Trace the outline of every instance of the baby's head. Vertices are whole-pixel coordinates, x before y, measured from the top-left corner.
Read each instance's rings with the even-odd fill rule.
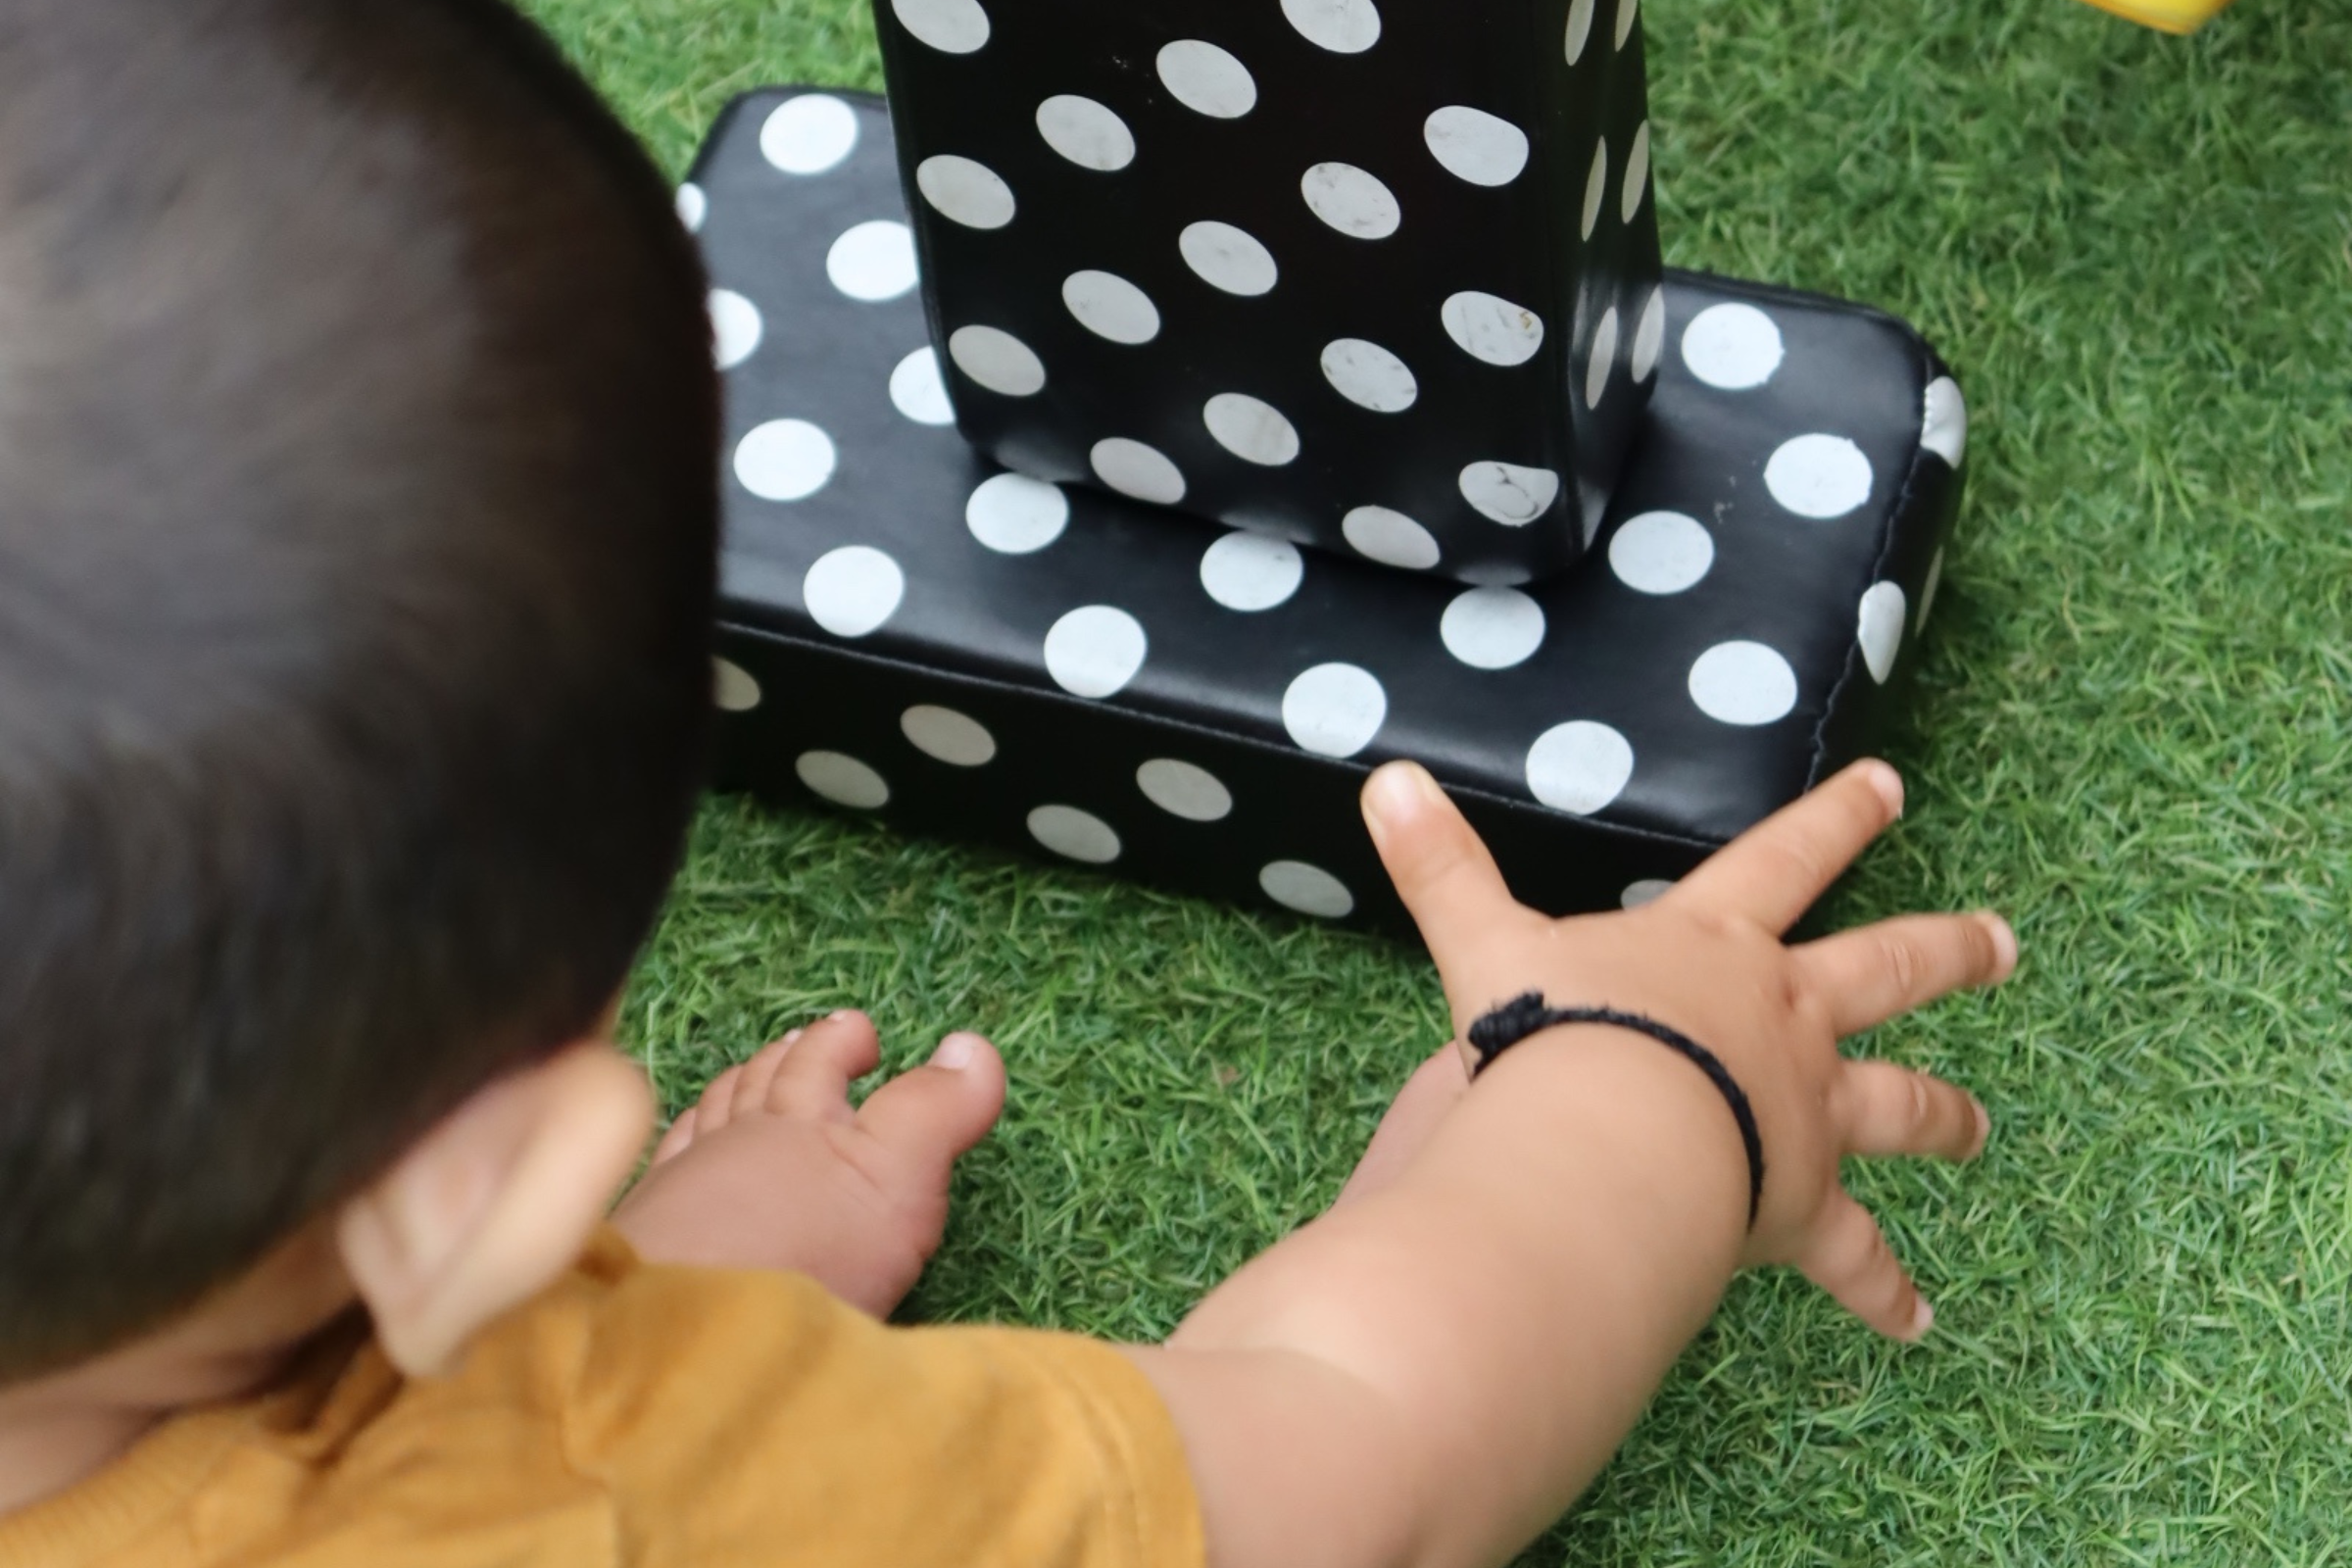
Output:
[[[14,0],[0,28],[0,1386],[43,1377],[150,1336],[306,1234],[326,1233],[362,1290],[419,1290],[436,1231],[487,1222],[473,1187],[579,1151],[526,1128],[489,1086],[548,1074],[572,1043],[594,1038],[671,877],[696,790],[710,691],[717,404],[698,263],[655,169],[536,33],[491,0]],[[588,1070],[611,1125],[579,1136],[610,1166],[643,1130],[612,1075]],[[505,1127],[402,1185],[391,1177],[434,1131],[469,1117]]]

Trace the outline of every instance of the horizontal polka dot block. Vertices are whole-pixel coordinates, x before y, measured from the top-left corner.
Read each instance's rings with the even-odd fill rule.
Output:
[[[726,785],[1221,899],[1399,932],[1408,928],[1361,829],[1355,797],[1372,766],[1400,756],[1425,761],[1465,807],[1524,899],[1562,913],[1652,899],[1722,844],[1874,744],[1894,717],[1937,595],[1968,442],[1967,403],[1936,356],[1899,320],[1831,300],[1687,273],[1667,274],[1654,358],[1655,392],[1588,563],[1543,585],[1464,584],[1302,547],[1282,533],[1173,517],[1150,502],[1006,470],[961,441],[947,413],[949,372],[894,248],[863,237],[908,220],[886,112],[863,96],[780,90],[751,94],[727,112],[679,205],[702,237],[713,273],[712,347],[730,381],[722,650],[713,678]],[[1367,502],[1344,519],[1356,554],[1417,561],[1437,545],[1410,515]],[[1239,400],[1219,413],[1236,444],[1269,457],[1286,448],[1282,426]],[[1033,374],[1027,360],[983,337],[962,351],[1006,385]],[[1113,436],[1102,458],[1144,486],[1176,481]],[[1125,143],[1074,113],[1067,138],[1112,160]],[[1116,289],[1078,287],[1111,321],[1144,320]],[[1196,96],[1226,108],[1244,101],[1238,81],[1205,71]],[[940,36],[969,42],[982,26],[940,11]],[[1494,489],[1527,494],[1531,480],[1496,467]]]
[[[979,452],[1022,473],[1482,587],[1524,585],[1567,570],[1592,547],[1654,383],[1664,324],[1640,0],[1507,0],[1476,10],[1401,0],[1262,0],[1243,7],[1074,6],[1063,0],[880,0],[875,9],[922,274],[957,424]],[[787,144],[779,169],[798,174],[823,155]]]

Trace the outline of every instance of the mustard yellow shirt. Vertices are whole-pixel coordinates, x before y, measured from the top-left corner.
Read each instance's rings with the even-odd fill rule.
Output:
[[[1004,1330],[886,1329],[794,1277],[669,1270],[640,1264],[617,1238],[606,1237],[558,1288],[485,1336],[451,1379],[407,1382],[366,1344],[317,1357],[318,1365],[263,1398],[175,1418],[102,1475],[0,1523],[0,1564],[114,1568],[729,1568],[873,1565],[877,1568],[1198,1568],[1205,1556],[1196,1501],[1173,1424],[1149,1385],[1117,1352],[1087,1340]]]

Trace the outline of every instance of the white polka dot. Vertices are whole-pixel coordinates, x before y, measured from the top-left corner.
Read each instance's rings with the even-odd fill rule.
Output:
[[[1349,546],[1367,559],[1401,569],[1427,571],[1437,566],[1442,559],[1441,547],[1429,530],[1408,515],[1387,508],[1366,505],[1350,511],[1344,519],[1343,532]]]
[[[1349,237],[1366,240],[1382,240],[1396,233],[1401,224],[1401,208],[1387,186],[1367,172],[1346,163],[1331,162],[1314,165],[1301,179],[1301,191],[1309,208],[1325,224]]]
[[[1387,695],[1377,678],[1357,666],[1336,662],[1313,667],[1297,678],[1287,690],[1282,709],[1285,727],[1295,743],[1307,752],[1335,759],[1350,759],[1372,744],[1387,718]]]
[[[1653,291],[1639,322],[1632,351],[1631,373],[1637,384],[1646,381],[1655,370],[1662,352],[1667,318],[1664,289],[1660,287]]]
[[[1639,13],[1639,0],[1619,0],[1616,19],[1614,46],[1621,51],[1630,39]]]
[[[736,449],[733,465],[737,479],[748,492],[763,500],[785,503],[801,501],[822,489],[832,477],[838,461],[834,442],[817,426],[799,419],[780,419],[761,424],[746,435]]]
[[[959,768],[976,768],[991,764],[1000,751],[994,735],[983,725],[963,713],[942,707],[925,705],[907,709],[902,716],[901,729],[912,747],[935,760]]]
[[[1587,375],[1585,395],[1589,409],[1596,409],[1605,394],[1609,378],[1614,368],[1620,334],[1619,318],[1614,306],[1605,311],[1594,332]]]
[[[1111,607],[1092,606],[1073,611],[1061,617],[1050,631],[1043,647],[1049,675],[1067,692],[1093,701],[1111,697],[1126,687],[1141,672],[1150,647],[1144,629],[1131,614]]]
[[[1594,18],[1595,0],[1573,0],[1567,22],[1565,56],[1568,64],[1574,66],[1580,62],[1589,42]]]
[[[1156,67],[1161,81],[1180,104],[1206,117],[1231,120],[1245,117],[1254,109],[1258,96],[1255,80],[1241,60],[1219,46],[1196,38],[1169,43],[1157,56]]]
[[[1939,377],[1927,387],[1921,445],[1943,459],[1955,470],[1964,463],[1968,443],[1969,417],[1965,398],[1959,385],[1951,377]]]
[[[1581,222],[1581,236],[1589,241],[1596,229],[1599,216],[1605,202],[1608,176],[1608,151],[1605,136],[1596,145],[1584,201]]]
[[[1271,863],[1262,869],[1258,880],[1262,891],[1276,904],[1300,914],[1327,920],[1344,920],[1354,912],[1356,902],[1351,892],[1337,878],[1318,867],[1300,861],[1288,860]]]
[[[1639,909],[1655,903],[1674,890],[1675,883],[1660,878],[1635,882],[1625,889],[1621,897],[1621,906],[1628,911]]]
[[[1687,327],[1681,348],[1687,366],[1700,381],[1722,390],[1737,391],[1758,388],[1770,380],[1786,357],[1781,330],[1763,311],[1747,304],[1722,304],[1699,313]]]
[[[842,235],[831,248],[827,260],[827,275],[839,292],[858,301],[875,303],[896,299],[911,291],[920,280],[913,236],[906,224],[894,220],[875,220],[857,225]]]
[[[1321,358],[1322,370],[1331,384],[1345,399],[1375,413],[1394,414],[1409,410],[1418,399],[1418,382],[1409,367],[1394,353],[1365,339],[1339,339],[1326,346]]]
[[[1855,443],[1843,437],[1811,433],[1790,440],[1778,449],[1766,466],[1765,477],[1768,490],[1783,507],[1804,517],[1826,520],[1845,516],[1869,502],[1875,476],[1868,458]]]
[[[953,424],[956,416],[935,351],[927,346],[907,355],[894,369],[888,388],[894,406],[903,416],[918,423],[934,427]]]
[[[1562,483],[1556,471],[1488,461],[1465,466],[1459,477],[1459,488],[1466,501],[1479,513],[1497,523],[1512,527],[1526,526],[1548,513],[1558,499]]]
[[[714,701],[721,710],[731,713],[742,713],[756,710],[763,702],[763,693],[757,679],[730,660],[714,659]]]
[[[855,112],[847,102],[828,94],[809,93],[789,100],[773,111],[764,122],[760,139],[761,154],[771,166],[786,173],[804,176],[827,172],[847,159],[858,144],[860,129]]]
[[[760,313],[751,300],[733,290],[713,289],[708,301],[713,339],[714,363],[719,370],[730,369],[748,360],[760,344],[764,329]]]
[[[892,8],[902,24],[917,40],[942,53],[964,55],[983,49],[992,34],[989,17],[977,0],[892,0]]]
[[[983,546],[997,553],[1015,556],[1033,554],[1058,541],[1068,524],[1072,511],[1067,497],[1056,485],[1017,473],[1003,473],[988,479],[975,489],[966,506],[966,522],[971,533]]]
[[[1138,770],[1137,783],[1143,794],[1159,808],[1183,820],[1207,824],[1230,817],[1236,804],[1230,790],[1215,775],[1192,763],[1163,759],[1148,761]]]
[[[1502,587],[1475,588],[1456,597],[1444,613],[1441,629],[1443,642],[1450,655],[1463,663],[1480,670],[1504,670],[1523,664],[1541,649],[1547,630],[1544,612],[1533,598],[1514,589]]]
[[[1922,594],[1914,635],[1924,634],[1937,599],[1945,567],[1945,551],[1939,549],[1932,564]]]
[[[1294,27],[1310,42],[1333,53],[1357,54],[1373,48],[1382,34],[1381,17],[1372,0],[1282,0],[1283,12]]]
[[[1650,170],[1651,131],[1649,123],[1645,121],[1638,129],[1628,156],[1628,162],[1624,176],[1621,210],[1622,220],[1629,224],[1634,221],[1647,194]]]
[[[1884,685],[1891,678],[1899,656],[1909,610],[1906,595],[1899,585],[1884,581],[1874,586],[1862,599],[1857,638],[1867,666],[1875,682]]]
[[[1048,381],[1044,364],[1028,346],[1007,332],[990,326],[966,326],[952,333],[949,342],[950,356],[958,368],[979,386],[1007,397],[1030,397],[1042,390]]]
[[[1689,677],[1689,692],[1702,712],[1723,723],[1746,727],[1769,725],[1787,717],[1795,708],[1800,694],[1796,675],[1785,658],[1773,649],[1753,642],[1736,641],[1712,648],[1695,662]]]
[[[1036,808],[1027,819],[1028,830],[1035,841],[1053,854],[1089,865],[1106,865],[1118,860],[1124,849],[1116,832],[1098,817],[1071,807],[1055,805]]]
[[[1263,466],[1284,466],[1296,461],[1301,449],[1297,429],[1286,416],[1266,402],[1247,394],[1225,393],[1211,398],[1203,408],[1203,423],[1220,446],[1242,460]]]
[[[916,181],[920,193],[935,210],[958,224],[980,230],[996,230],[1010,224],[1017,212],[1017,202],[1008,184],[993,171],[978,162],[958,156],[943,155],[930,158],[917,167]]]
[[[1065,281],[1061,293],[1068,312],[1088,330],[1111,342],[1135,347],[1150,342],[1158,337],[1162,324],[1159,311],[1143,289],[1119,275],[1100,270],[1084,270],[1071,274]]]
[[[1441,166],[1460,179],[1483,188],[1508,186],[1525,172],[1532,148],[1526,132],[1511,122],[1468,106],[1449,106],[1431,115],[1424,126],[1424,140]]]
[[[822,799],[848,808],[866,811],[877,810],[889,805],[891,790],[880,774],[864,762],[840,753],[820,751],[801,755],[796,763],[796,772],[804,785]]]
[[[896,613],[904,600],[906,583],[902,569],[889,555],[868,546],[851,546],[834,550],[815,562],[804,580],[804,598],[809,614],[823,629],[843,638],[859,639],[877,632]]]
[[[1298,548],[1290,542],[1244,530],[1221,537],[1204,553],[1200,571],[1202,586],[1212,600],[1227,609],[1245,612],[1264,612],[1288,602],[1297,592],[1303,579],[1304,562]]]
[[[1096,444],[1089,457],[1098,478],[1111,490],[1154,505],[1173,506],[1182,501],[1189,487],[1180,468],[1160,451],[1145,443],[1126,438],[1110,438]]]
[[[678,186],[675,196],[675,209],[681,224],[691,233],[700,233],[707,220],[709,205],[707,193],[698,183],[688,182]]]
[[[1135,159],[1137,148],[1131,128],[1115,112],[1095,100],[1075,95],[1059,95],[1046,99],[1037,110],[1036,122],[1041,135],[1055,152],[1077,166],[1100,172],[1113,172],[1126,169]]]
[[[1650,596],[1669,596],[1686,592],[1703,580],[1711,568],[1717,552],[1710,532],[1693,517],[1667,510],[1641,514],[1625,522],[1610,542],[1608,557],[1612,571],[1625,586]]]
[[[1441,318],[1447,334],[1466,353],[1487,364],[1506,368],[1524,365],[1539,352],[1546,334],[1543,318],[1529,309],[1488,293],[1469,291],[1451,295],[1442,307]]]
[[[1202,280],[1225,292],[1244,297],[1259,297],[1273,290],[1280,272],[1273,255],[1254,237],[1236,226],[1218,221],[1201,221],[1189,225],[1180,236],[1179,248],[1185,262]]]
[[[1597,813],[1619,799],[1633,777],[1637,760],[1632,746],[1619,731],[1601,723],[1579,721],[1558,725],[1540,738],[1530,752],[1526,763],[1527,783],[1536,800],[1552,808],[1582,817]]]

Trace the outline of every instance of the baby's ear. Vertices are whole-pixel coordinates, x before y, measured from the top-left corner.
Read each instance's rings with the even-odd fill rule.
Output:
[[[412,1377],[446,1372],[480,1329],[544,1290],[573,1264],[642,1153],[655,1117],[650,1089],[636,1067],[607,1045],[579,1045],[483,1089],[435,1128],[342,1211],[336,1233],[344,1264],[374,1319],[377,1336],[391,1361]]]

